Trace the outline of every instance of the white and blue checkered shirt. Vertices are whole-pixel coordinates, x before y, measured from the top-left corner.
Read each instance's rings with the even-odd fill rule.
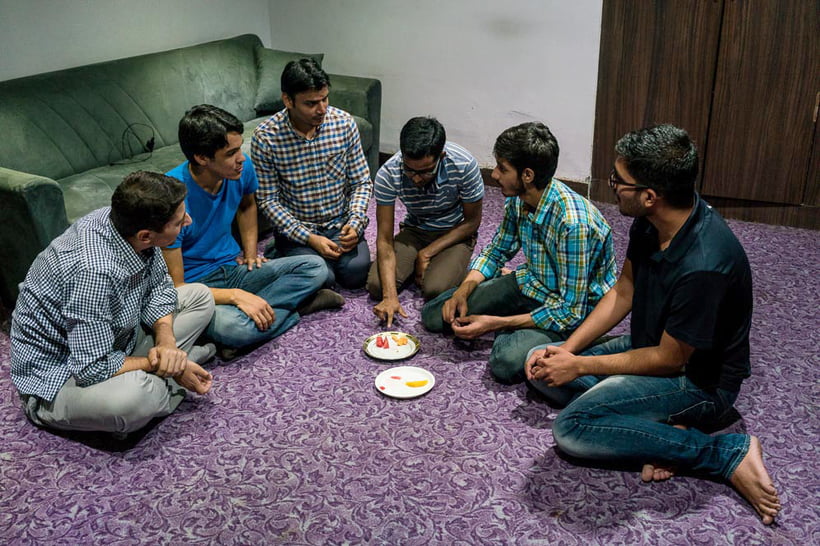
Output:
[[[337,108],[329,106],[323,124],[317,128],[314,139],[308,139],[293,130],[286,108],[263,122],[255,129],[251,144],[251,156],[260,183],[256,194],[259,207],[271,221],[277,231],[293,241],[306,245],[309,235],[323,230],[337,229],[348,223],[362,237],[368,223],[367,210],[373,187],[367,163],[362,149],[358,129],[351,115]]]
[[[105,206],[79,219],[37,256],[26,277],[12,317],[11,334],[11,377],[19,392],[52,401],[69,377],[73,376],[80,387],[96,384],[112,377],[122,366],[125,359],[134,349],[137,330],[142,324],[150,328],[159,319],[174,312],[176,304],[176,293],[160,250],[154,247],[140,254],[118,233],[109,219],[110,208]]]
[[[431,231],[451,229],[463,221],[463,203],[472,203],[484,199],[484,184],[477,161],[467,150],[452,142],[446,142],[444,147],[445,155],[441,160],[434,180],[422,188],[418,188],[404,173],[402,155],[400,151],[387,160],[377,173],[374,192],[377,204],[383,206],[394,206],[397,197],[405,205],[407,212],[404,224]]]

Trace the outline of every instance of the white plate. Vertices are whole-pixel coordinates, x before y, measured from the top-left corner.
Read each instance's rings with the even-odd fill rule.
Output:
[[[383,371],[376,377],[375,382],[376,389],[383,394],[396,398],[406,399],[423,395],[432,389],[435,384],[435,378],[432,373],[422,368],[410,366],[399,366]],[[415,383],[424,383],[417,386],[407,385]]]
[[[370,357],[382,360],[400,360],[408,358],[414,355],[418,352],[420,344],[416,337],[406,333],[394,331],[389,331],[372,335],[365,340],[362,347],[365,353]],[[376,340],[378,336],[386,337],[389,343],[389,348],[378,347]],[[399,346],[392,336],[407,338],[407,343]]]

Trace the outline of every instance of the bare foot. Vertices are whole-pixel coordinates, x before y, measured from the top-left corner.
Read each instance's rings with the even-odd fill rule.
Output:
[[[675,474],[675,468],[670,465],[644,464],[641,473],[641,478],[643,482],[649,482],[656,481],[656,482],[668,480]],[[683,425],[673,425],[674,427],[685,431],[687,427]]]
[[[641,477],[642,481],[647,482],[656,482],[668,480],[674,475],[674,471],[673,467],[656,466],[651,464],[646,464],[642,466]]]
[[[764,524],[771,525],[781,509],[781,505],[775,488],[769,475],[764,465],[761,445],[757,437],[751,436],[749,450],[730,478],[730,482],[735,488],[755,509],[761,517]]]

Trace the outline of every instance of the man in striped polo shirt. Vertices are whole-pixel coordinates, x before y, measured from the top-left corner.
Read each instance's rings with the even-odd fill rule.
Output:
[[[286,107],[260,124],[252,136],[251,153],[259,181],[257,196],[259,206],[276,230],[276,245],[265,253],[267,257],[274,257],[310,254],[323,256],[328,266],[327,286],[331,287],[337,283],[346,288],[358,288],[364,286],[370,264],[370,255],[364,233],[368,223],[367,210],[373,186],[355,122],[351,115],[328,104],[330,78],[313,58],[305,58],[287,63],[281,77],[282,99]]]
[[[445,292],[425,305],[422,316],[425,327],[434,332],[451,331],[462,339],[473,339],[490,332],[496,333],[489,361],[491,371],[497,380],[506,383],[523,382],[526,357],[532,346],[565,339],[578,326],[615,281],[616,266],[610,227],[597,209],[587,200],[553,177],[556,169],[559,149],[556,139],[543,123],[529,122],[505,130],[497,139],[493,149],[497,164],[492,174],[506,198],[504,216],[492,240],[471,263],[469,273],[457,289]],[[501,274],[504,266],[521,249],[527,261],[510,274]]]
[[[390,327],[396,314],[408,317],[398,298],[398,292],[413,278],[420,288],[424,299],[428,300],[459,284],[463,279],[475,245],[477,231],[481,221],[484,187],[477,161],[468,151],[452,142],[447,142],[445,130],[439,121],[431,117],[414,117],[406,123],[400,134],[400,150],[383,165],[376,176],[375,191],[377,206],[377,260],[371,266],[366,287],[372,297],[381,300],[373,309],[374,313]],[[394,238],[395,201],[398,197],[408,211],[398,234]]]

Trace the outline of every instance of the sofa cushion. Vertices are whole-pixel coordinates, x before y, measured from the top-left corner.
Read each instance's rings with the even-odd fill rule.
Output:
[[[311,54],[270,49],[257,45],[255,49],[258,85],[254,107],[257,113],[271,113],[280,110],[283,106],[281,99],[281,87],[280,83],[282,71],[288,62],[306,57],[312,57],[321,65],[323,61],[324,53]]]

